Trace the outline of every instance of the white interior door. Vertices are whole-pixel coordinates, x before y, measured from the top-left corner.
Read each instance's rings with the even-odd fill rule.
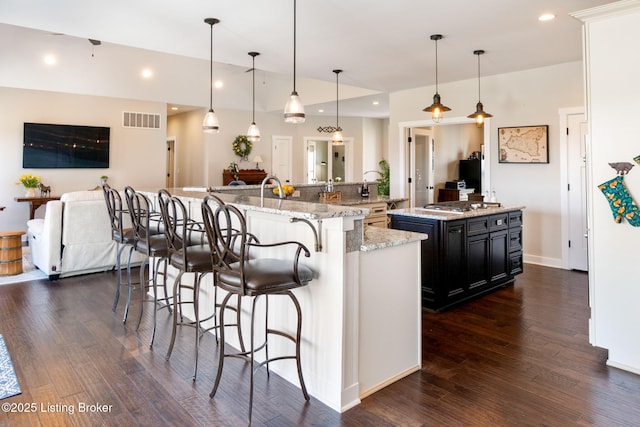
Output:
[[[166,140],[166,145],[167,149],[166,156],[166,177],[165,188],[174,188],[175,186],[174,172],[175,166],[175,137],[168,137]]]
[[[288,136],[272,136],[272,167],[271,174],[274,175],[280,179],[282,183],[287,182],[292,182],[292,165],[291,161],[292,153],[292,137]]]
[[[568,188],[569,210],[568,214],[569,222],[569,268],[584,271],[588,270],[587,238],[586,165],[586,145],[587,125],[583,114],[570,114],[568,118]]]
[[[412,141],[409,145],[409,157],[411,185],[411,207],[419,207],[434,202],[434,176],[433,139],[430,130],[419,128],[411,129]]]

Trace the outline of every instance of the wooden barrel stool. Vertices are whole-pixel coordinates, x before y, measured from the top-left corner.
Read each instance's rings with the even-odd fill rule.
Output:
[[[21,236],[26,233],[23,231],[5,231],[0,233],[0,276],[14,275],[23,273],[22,264],[22,240]]]

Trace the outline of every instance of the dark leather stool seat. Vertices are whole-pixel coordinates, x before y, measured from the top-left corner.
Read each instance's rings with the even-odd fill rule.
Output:
[[[302,314],[299,302],[292,290],[307,285],[313,278],[312,270],[299,262],[300,255],[311,256],[309,251],[302,243],[291,241],[261,245],[247,230],[246,222],[242,213],[232,205],[218,204],[213,207],[208,196],[202,205],[202,215],[213,257],[216,285],[227,292],[220,306],[220,344],[218,370],[210,398],[214,397],[218,389],[226,357],[242,358],[251,364],[249,392],[249,424],[252,415],[254,372],[265,364],[268,372],[269,363],[287,359],[295,360],[302,392],[305,399],[309,400],[301,368],[300,353]],[[254,297],[250,312],[251,324],[249,351],[242,348],[240,352],[226,352],[224,315],[230,298],[234,295],[240,297]],[[297,315],[296,335],[272,328],[268,325],[268,297],[287,296],[295,307]],[[268,349],[269,335],[278,335],[295,343],[295,354],[270,357]],[[265,296],[264,331],[264,342],[258,345],[254,342],[256,307],[258,299]],[[284,246],[293,248],[291,259],[257,258],[261,248],[277,247]],[[265,350],[264,362],[255,363],[255,353]],[[241,347],[245,346],[241,339]]]

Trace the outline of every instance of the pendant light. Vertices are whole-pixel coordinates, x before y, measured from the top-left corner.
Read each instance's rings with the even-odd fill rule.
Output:
[[[436,85],[436,92],[433,98],[433,104],[428,107],[426,107],[423,111],[432,113],[432,120],[437,123],[441,120],[443,112],[450,111],[450,108],[445,106],[441,104],[441,98],[438,92],[438,65],[437,44],[438,40],[443,39],[443,36],[439,34],[430,35],[430,39],[435,41],[435,45]]]
[[[260,54],[257,52],[251,52],[247,53],[252,57],[252,70],[253,85],[252,118],[252,122],[247,132],[247,139],[252,142],[257,142],[261,139],[260,135],[260,131],[258,127],[255,122],[255,57]]]
[[[210,25],[210,77],[209,81],[210,93],[210,107],[208,112],[205,116],[203,120],[203,132],[208,133],[219,133],[219,124],[218,119],[214,111],[212,106],[213,88],[213,26],[221,21],[215,18],[207,18],[203,21],[209,25]]]
[[[336,74],[336,127],[332,137],[332,145],[342,145],[343,143],[342,129],[339,126],[339,110],[338,81],[338,77],[342,70],[337,69],[332,71]]]
[[[305,118],[304,107],[300,99],[296,90],[296,0],[293,0],[294,6],[294,23],[293,30],[294,28],[293,72],[293,90],[288,101],[285,106],[284,113],[284,119],[285,123],[290,123],[297,124],[305,122]]]
[[[476,106],[476,112],[466,117],[474,118],[478,127],[482,126],[485,118],[493,117],[492,115],[483,111],[483,105],[480,99],[480,56],[486,52],[483,50],[475,50],[473,53],[477,55],[478,61],[478,102]]]

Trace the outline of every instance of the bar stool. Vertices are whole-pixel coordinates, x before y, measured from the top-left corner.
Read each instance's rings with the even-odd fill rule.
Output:
[[[199,305],[200,282],[204,275],[213,271],[209,246],[206,242],[202,224],[191,220],[184,204],[178,197],[172,196],[168,191],[163,189],[158,193],[169,254],[168,260],[171,266],[178,270],[178,274],[175,279],[173,289],[173,317],[172,334],[169,347],[166,356],[166,361],[170,358],[173,350],[178,325],[194,327],[196,331],[195,336],[195,363],[193,379],[196,379],[198,363],[198,353],[200,338],[209,329],[203,329],[201,324],[213,318],[213,315],[200,320]],[[185,321],[182,315],[182,304],[191,304],[194,312],[194,321]],[[182,278],[185,273],[194,273],[193,285],[183,283]],[[185,300],[183,294],[185,290],[192,292],[192,300]]]
[[[152,302],[154,307],[152,336],[150,342],[150,348],[153,347],[156,329],[157,311],[166,307],[171,314],[171,307],[170,303],[171,297],[167,289],[167,265],[169,253],[168,244],[165,237],[162,223],[158,222],[161,218],[154,214],[152,203],[146,195],[136,191],[128,185],[124,191],[131,220],[135,241],[134,245],[135,251],[144,256],[140,269],[140,277],[139,281],[141,293],[140,307],[137,321],[136,330],[140,327],[143,311],[144,302]],[[158,297],[158,274],[163,275],[163,297]],[[145,273],[147,265],[151,268],[151,259],[155,260],[153,272],[147,280]],[[129,305],[133,286],[129,286],[128,306]],[[153,298],[145,298],[151,288],[153,292]],[[164,267],[160,273],[160,264]]]
[[[111,188],[108,184],[104,184],[102,188],[108,210],[112,232],[112,240],[116,242],[117,247],[116,254],[117,286],[112,311],[115,312],[119,301],[121,288],[123,285],[122,280],[121,257],[125,248],[129,249],[127,268],[127,287],[129,291],[132,287],[131,278],[131,271],[130,267],[131,257],[135,243],[135,237],[132,227],[125,227],[123,220],[123,213],[128,213],[123,207],[121,195],[117,190]],[[126,322],[130,301],[128,297],[125,307],[123,318],[123,322]]]
[[[237,208],[231,205],[219,205],[214,211],[208,203],[202,203],[203,219],[208,240],[216,256],[217,262],[214,266],[217,286],[228,292],[221,303],[220,314],[220,344],[218,369],[210,398],[214,397],[219,386],[225,358],[230,357],[242,358],[251,364],[249,403],[249,423],[251,423],[253,395],[254,372],[262,366],[270,363],[278,360],[295,359],[301,388],[305,400],[309,400],[302,372],[300,358],[300,347],[302,320],[300,304],[291,290],[307,285],[312,279],[313,273],[308,267],[299,263],[300,254],[304,252],[305,258],[310,256],[309,250],[299,242],[289,241],[270,244],[261,244],[253,242],[248,236],[245,218]],[[254,297],[251,310],[250,350],[231,353],[225,352],[225,336],[224,313],[229,300],[233,295]],[[295,307],[297,314],[297,326],[295,336],[284,331],[270,328],[268,324],[268,296],[289,296]],[[295,247],[293,259],[249,258],[249,250],[254,255],[261,248],[281,246],[290,245]],[[295,354],[269,357],[268,349],[269,335],[278,335],[295,343]],[[264,344],[254,345],[256,304],[261,296],[265,296],[265,319]],[[255,363],[255,353],[265,349],[265,360],[259,363]]]

